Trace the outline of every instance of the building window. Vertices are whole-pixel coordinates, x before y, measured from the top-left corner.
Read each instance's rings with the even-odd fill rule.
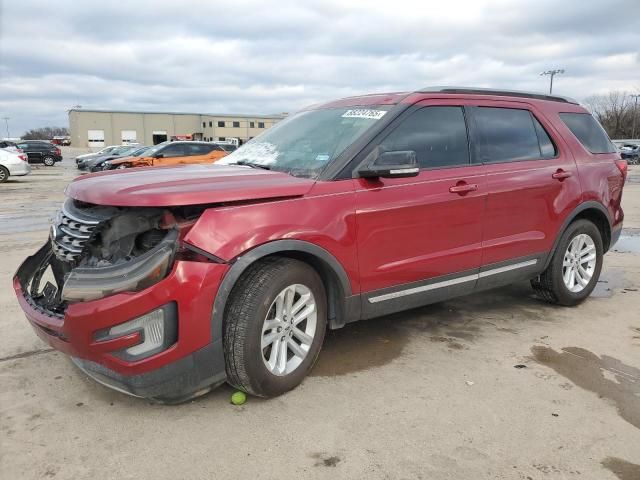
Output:
[[[206,122],[202,122],[202,127],[205,128],[206,128]]]
[[[218,121],[217,124],[218,127],[225,127],[225,122],[223,121]]]
[[[240,126],[240,122],[238,121],[233,121],[233,128],[239,128]]]
[[[249,124],[250,128],[255,128],[255,122],[251,121]]]
[[[213,127],[213,122],[211,121],[209,121],[209,127]]]
[[[218,141],[226,141],[226,137],[218,137]]]
[[[265,128],[265,126],[264,122],[258,122],[258,128]]]

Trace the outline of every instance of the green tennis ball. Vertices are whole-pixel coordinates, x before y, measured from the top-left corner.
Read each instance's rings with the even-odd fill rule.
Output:
[[[237,391],[231,395],[231,403],[235,405],[241,405],[245,403],[247,398],[245,393],[241,391]]]

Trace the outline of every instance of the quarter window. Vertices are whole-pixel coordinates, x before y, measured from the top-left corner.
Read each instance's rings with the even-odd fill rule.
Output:
[[[420,109],[407,118],[380,143],[381,151],[414,151],[418,162],[421,168],[429,168],[464,165],[469,163],[469,151],[466,125],[463,111],[461,107],[447,106],[434,106]]]
[[[616,152],[616,148],[610,140],[604,130],[596,120],[589,113],[560,113],[559,115],[562,120],[585,148],[592,153],[596,154],[603,153],[612,153]]]
[[[522,161],[522,160],[541,159],[542,155],[537,133],[533,118],[528,110],[486,107],[478,107],[475,113],[476,125],[478,132],[478,160],[484,162]],[[548,151],[548,144],[545,149]]]

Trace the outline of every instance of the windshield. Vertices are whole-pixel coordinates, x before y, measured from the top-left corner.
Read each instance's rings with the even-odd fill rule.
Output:
[[[352,143],[388,112],[389,106],[373,106],[366,108],[352,107],[304,111],[285,119],[239,148],[218,162],[218,164],[236,164],[254,166],[288,173],[295,176],[316,178],[327,165],[336,158]]]

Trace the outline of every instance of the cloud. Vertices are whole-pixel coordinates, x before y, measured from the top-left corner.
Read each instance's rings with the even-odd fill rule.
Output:
[[[22,0],[18,2],[4,2],[0,20],[0,115],[9,117],[14,135],[32,127],[67,124],[66,110],[77,104],[90,108],[103,108],[238,113],[272,113],[295,110],[309,104],[353,94],[417,89],[429,85],[463,85],[545,91],[549,80],[538,75],[542,70],[561,66],[567,73],[556,80],[555,92],[579,98],[613,89],[640,90],[640,4],[635,0],[592,1],[572,0],[481,1],[453,0],[436,6],[426,2],[374,0],[254,1],[215,2],[154,0],[94,2]]]

